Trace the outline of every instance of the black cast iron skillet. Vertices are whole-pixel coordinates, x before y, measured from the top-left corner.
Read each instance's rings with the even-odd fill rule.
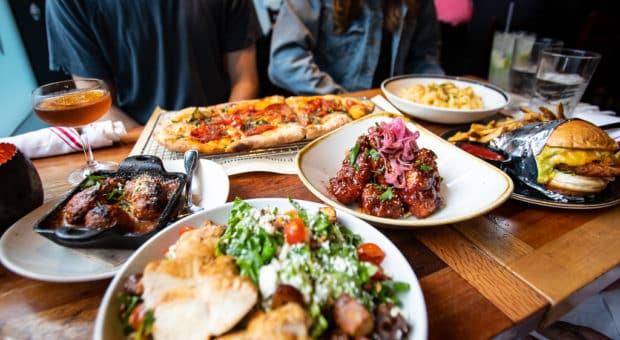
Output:
[[[135,249],[166,226],[170,222],[175,219],[183,204],[182,195],[187,178],[184,173],[166,171],[160,158],[148,155],[130,156],[122,161],[117,171],[98,171],[92,174],[110,177],[118,177],[126,179],[130,179],[144,174],[152,176],[158,176],[168,179],[178,181],[178,187],[172,195],[152,229],[143,233],[126,233],[115,227],[107,229],[97,229],[77,226],[57,225],[58,216],[72,197],[82,190],[82,186],[88,179],[84,180],[73,189],[58,203],[35,224],[34,231],[60,245],[79,248],[112,248]]]

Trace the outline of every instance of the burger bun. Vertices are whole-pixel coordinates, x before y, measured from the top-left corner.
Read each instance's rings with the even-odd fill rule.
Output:
[[[587,121],[579,119],[571,119],[555,128],[546,141],[546,145],[552,147],[561,147],[569,149],[595,150],[606,151],[614,151],[618,149],[618,143],[608,135],[605,131],[593,124]]]
[[[609,179],[605,177],[593,177],[576,175],[556,170],[553,179],[546,185],[547,189],[569,196],[583,196],[597,193],[603,190],[609,182]]]

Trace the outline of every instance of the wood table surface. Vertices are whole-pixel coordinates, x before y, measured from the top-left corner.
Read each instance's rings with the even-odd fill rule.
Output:
[[[483,216],[450,225],[408,230],[380,230],[404,253],[419,279],[427,308],[430,339],[464,339],[511,338],[523,336],[538,327],[544,327],[560,317],[581,301],[604,288],[620,278],[620,207],[591,210],[569,210],[537,206],[511,199]],[[53,283],[34,280],[19,276],[0,266],[0,339],[85,339],[91,337],[97,310],[110,279],[78,283]],[[284,197],[319,201],[302,183],[296,175],[255,172],[231,176],[229,198]],[[68,172],[84,162],[83,154],[75,154],[39,159],[33,161],[43,181],[46,201],[63,196],[71,187],[65,182]],[[95,151],[96,159],[120,161],[132,152],[135,144],[131,141]],[[439,134],[451,127],[419,122],[433,132]],[[372,90],[353,94],[371,97],[381,92]],[[133,130],[133,136],[142,130]]]

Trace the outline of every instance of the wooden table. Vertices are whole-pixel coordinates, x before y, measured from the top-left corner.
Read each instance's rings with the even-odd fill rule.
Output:
[[[418,276],[425,298],[429,321],[429,338],[434,339],[476,339],[523,336],[535,328],[548,325],[587,297],[620,279],[620,207],[591,210],[564,210],[530,205],[512,199],[486,215],[456,224],[413,230],[382,230],[403,252]],[[19,277],[0,265],[0,338],[65,339],[83,339],[91,337],[98,306],[110,279],[80,283],[49,283]],[[266,173],[247,173],[231,176],[229,198],[286,197],[318,201],[303,185],[297,176]],[[46,201],[59,197],[70,189],[66,181],[66,174],[84,161],[81,153],[34,160],[44,184]],[[133,143],[95,151],[96,159],[120,161],[132,151]],[[423,123],[430,130],[439,134],[450,127]],[[372,96],[380,92],[374,90],[355,94]]]

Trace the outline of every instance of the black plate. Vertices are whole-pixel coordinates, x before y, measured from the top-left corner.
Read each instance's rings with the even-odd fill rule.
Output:
[[[98,230],[90,228],[83,228],[72,226],[62,226],[54,225],[54,216],[61,211],[72,197],[81,190],[81,185],[88,179],[84,180],[73,189],[35,224],[34,231],[59,244],[64,246],[80,248],[108,248],[135,249],[166,226],[170,222],[175,219],[183,204],[182,195],[186,181],[186,174],[166,171],[160,158],[148,155],[141,155],[128,157],[120,163],[118,170],[114,171],[97,171],[92,175],[100,175],[108,177],[132,178],[144,174],[161,177],[178,181],[179,185],[169,200],[153,228],[149,231],[144,233],[125,233],[115,228],[104,230]]]
[[[620,181],[617,180],[610,183],[605,190],[593,196],[584,198],[584,202],[564,202],[553,199],[530,187],[525,184],[515,176],[510,173],[505,171],[511,178],[514,184],[514,189],[511,198],[521,201],[542,206],[569,209],[595,209],[613,206],[620,204]],[[440,135],[442,138],[447,139],[459,132],[465,132],[469,130],[471,124],[467,124],[449,130]],[[497,166],[498,165],[491,162],[490,163]]]

